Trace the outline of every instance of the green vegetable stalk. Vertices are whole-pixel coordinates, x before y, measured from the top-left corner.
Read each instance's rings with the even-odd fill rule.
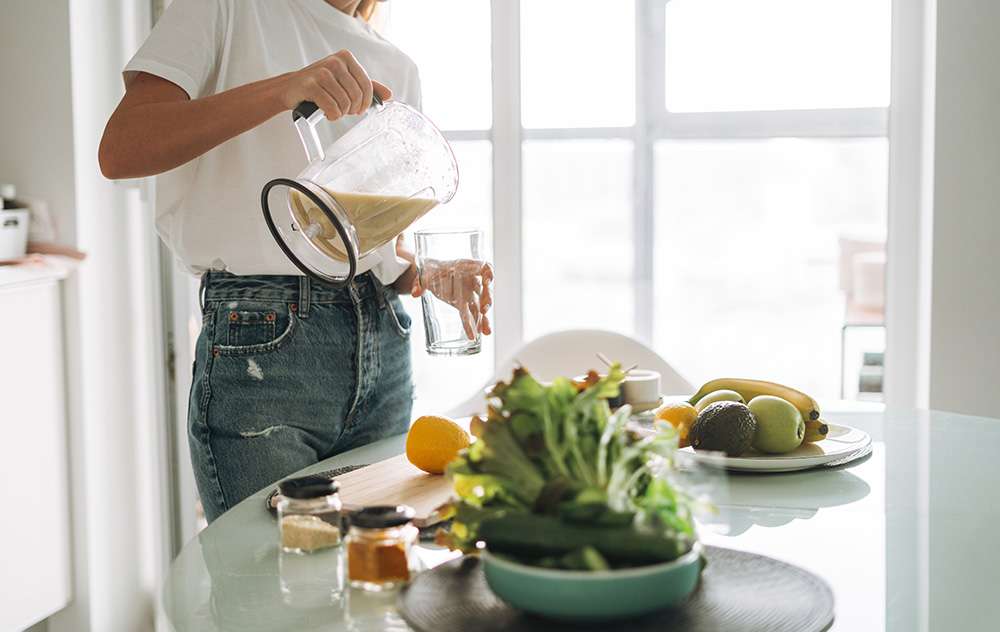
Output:
[[[477,440],[446,469],[458,497],[449,507],[454,520],[450,533],[439,532],[438,543],[465,552],[474,552],[481,541],[505,555],[548,566],[596,569],[661,561],[679,556],[691,548],[695,539],[691,498],[672,480],[678,436],[669,424],[642,438],[626,427],[631,411],[627,405],[612,413],[607,400],[615,396],[625,375],[616,362],[602,378],[592,371],[583,389],[560,377],[544,386],[522,367],[515,368],[510,381],[498,383],[490,395],[487,419],[473,418],[470,430]]]

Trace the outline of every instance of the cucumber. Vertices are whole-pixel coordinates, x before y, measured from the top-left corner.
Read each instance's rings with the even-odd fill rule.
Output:
[[[572,570],[593,570],[606,571],[612,568],[604,557],[593,546],[587,546],[580,549],[577,549],[559,558],[561,563],[561,567]]]
[[[680,542],[658,535],[637,532],[632,526],[607,526],[566,522],[555,516],[532,514],[509,514],[484,520],[479,526],[477,536],[491,552],[511,555],[527,559],[562,555],[584,547],[593,547],[613,565],[644,565],[674,560],[684,552]]]

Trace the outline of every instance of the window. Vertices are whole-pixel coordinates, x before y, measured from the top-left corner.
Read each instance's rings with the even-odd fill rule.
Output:
[[[654,179],[652,278],[653,339],[662,353],[695,382],[724,374],[769,377],[830,398],[840,396],[841,338],[845,309],[839,278],[839,235],[858,227],[871,230],[884,225],[887,200],[887,143],[885,138],[777,138],[773,139],[658,140],[654,147]]]
[[[651,217],[649,331],[639,330],[694,383],[722,374],[757,376],[793,384],[822,397],[837,397],[845,390],[843,335],[846,301],[840,240],[852,234],[885,241],[888,180],[887,110],[889,98],[890,0],[851,0],[834,4],[810,0],[762,0],[750,3],[733,0],[653,0],[643,3],[647,22],[663,28],[639,31],[651,35],[644,48],[658,63],[649,64],[647,96]]]
[[[884,238],[887,205],[890,0],[847,0],[833,4],[812,0],[638,0],[609,4],[592,0],[537,0],[521,2],[407,0],[393,5],[390,38],[417,60],[424,80],[425,112],[443,128],[459,155],[462,183],[455,201],[424,219],[446,224],[468,219],[498,228],[493,236],[497,251],[520,253],[519,313],[494,324],[530,339],[559,328],[600,326],[646,339],[693,383],[731,373],[789,382],[822,397],[839,396],[845,302],[839,241],[847,233]],[[493,160],[521,164],[515,208],[493,209]],[[520,121],[521,140],[517,156],[504,155],[491,127],[497,112]],[[500,64],[520,58],[520,72],[510,75],[490,68],[491,47]],[[491,213],[517,213],[518,222],[490,222]],[[469,380],[480,384],[491,372],[480,365]],[[419,347],[414,361],[429,363]],[[519,8],[518,20],[505,19]]]
[[[522,253],[523,269],[532,272],[522,275],[522,293],[526,302],[523,318],[525,339],[532,339],[560,327],[563,322],[577,328],[607,328],[613,324],[627,326],[634,321],[633,192],[633,142],[622,139],[526,140],[523,144],[523,208]]]
[[[809,0],[673,0],[665,6],[663,43],[664,47],[665,106],[669,112],[703,112],[832,109],[841,108],[887,107],[889,99],[889,37],[890,3],[884,1],[854,0],[826,3]]]
[[[419,67],[423,91],[423,111],[446,135],[455,153],[459,168],[459,187],[455,196],[448,204],[437,207],[417,222],[412,229],[467,226],[484,228],[488,259],[493,260],[492,247],[497,241],[492,229],[493,151],[490,135],[492,120],[490,1],[486,0],[408,0],[391,4],[386,37],[411,57]],[[425,350],[425,338],[419,298],[403,297],[404,304],[413,319],[411,342],[416,397],[413,414],[441,414],[466,399],[483,386],[493,373],[495,337],[484,338],[482,353],[465,357],[430,357]]]
[[[520,25],[521,93],[522,123],[526,129],[625,128],[634,125],[636,100],[635,53],[635,16],[633,2],[618,2],[613,6],[598,0],[541,0],[521,3]]]

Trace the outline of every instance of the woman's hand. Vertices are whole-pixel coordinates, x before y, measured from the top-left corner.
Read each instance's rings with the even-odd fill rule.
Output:
[[[425,260],[421,272],[414,279],[411,293],[415,297],[420,296],[425,289],[441,300],[456,308],[460,313],[466,335],[471,339],[477,332],[488,335],[491,331],[489,320],[486,315],[492,304],[492,295],[490,287],[493,279],[493,270],[491,264],[482,261],[467,259],[445,261]]]
[[[390,99],[392,92],[387,87],[371,80],[364,69],[350,51],[341,50],[307,67],[284,76],[286,83],[282,97],[285,109],[294,109],[304,101],[311,101],[324,111],[328,119],[332,121],[347,115],[361,114],[371,105],[374,92],[383,100]]]

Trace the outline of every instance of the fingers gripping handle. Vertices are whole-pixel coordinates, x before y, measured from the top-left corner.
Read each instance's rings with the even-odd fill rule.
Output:
[[[309,101],[303,101],[292,111],[293,121],[296,121],[300,118],[304,118],[309,119],[319,110],[318,106],[313,102]],[[383,105],[383,101],[377,94],[373,93],[372,103],[372,107],[378,107]]]
[[[310,101],[303,101],[292,111],[293,122],[297,121],[301,118],[308,119],[319,110],[318,106],[314,103]]]

